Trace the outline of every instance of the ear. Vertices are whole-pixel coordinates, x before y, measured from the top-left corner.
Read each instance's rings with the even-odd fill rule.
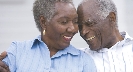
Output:
[[[47,29],[46,28],[46,20],[43,15],[40,15],[40,25],[43,30]]]
[[[115,28],[114,27],[116,26],[116,16],[115,12],[110,12],[108,16],[111,27]]]
[[[110,12],[109,15],[109,20],[112,22],[116,22],[116,14],[114,12]]]

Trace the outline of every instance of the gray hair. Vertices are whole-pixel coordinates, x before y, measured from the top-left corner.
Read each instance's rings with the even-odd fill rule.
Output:
[[[96,4],[98,8],[98,10],[96,12],[97,16],[98,14],[102,20],[106,18],[109,14],[110,12],[114,12],[116,16],[116,24],[117,24],[118,19],[117,16],[117,9],[113,1],[111,0],[83,0],[81,4],[80,5],[85,2],[88,1],[92,1],[96,2]],[[116,26],[117,26],[118,25],[116,25]]]
[[[40,24],[40,20],[38,19],[40,19],[40,15],[43,15],[49,22],[50,20],[54,15],[55,13],[55,5],[57,2],[70,3],[73,5],[73,4],[72,0],[35,0],[34,4],[33,5],[33,11],[34,17],[36,24],[36,25],[40,32],[42,28],[41,28]]]

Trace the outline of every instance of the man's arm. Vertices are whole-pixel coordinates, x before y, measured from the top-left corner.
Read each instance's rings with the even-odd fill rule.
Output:
[[[0,72],[10,72],[9,67],[3,62],[1,61],[6,57],[7,53],[5,51],[1,53],[0,58]]]

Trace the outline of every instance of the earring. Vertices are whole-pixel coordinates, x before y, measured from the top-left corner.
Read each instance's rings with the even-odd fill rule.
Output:
[[[45,29],[43,32],[43,35],[45,35]]]

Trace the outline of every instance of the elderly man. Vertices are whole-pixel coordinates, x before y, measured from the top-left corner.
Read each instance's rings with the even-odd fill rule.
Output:
[[[97,68],[97,72],[133,72],[133,39],[125,32],[119,32],[118,28],[117,19],[117,10],[114,3],[113,4],[112,0],[84,0],[79,6],[77,10],[78,15],[79,27],[80,34],[82,38],[86,41],[89,46],[89,48],[84,49],[85,52],[92,56],[95,62]]]

